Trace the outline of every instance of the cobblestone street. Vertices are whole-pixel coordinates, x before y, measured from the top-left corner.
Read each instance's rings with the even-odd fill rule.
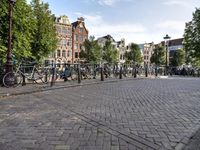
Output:
[[[190,138],[200,129],[200,79],[196,78],[170,78],[168,79],[149,79],[131,80],[107,83],[64,88],[16,96],[4,97],[0,99],[0,150],[136,150],[149,150],[153,149],[157,150],[172,149],[180,150],[184,148],[190,143]]]

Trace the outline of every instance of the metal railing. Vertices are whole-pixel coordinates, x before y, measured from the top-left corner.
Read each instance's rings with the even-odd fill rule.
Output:
[[[43,76],[44,83],[48,83],[50,86],[54,86],[57,82],[69,82],[67,81],[81,83],[82,80],[89,80],[93,79],[102,81],[106,80],[110,78],[115,79],[119,79],[133,77],[135,78],[139,76],[147,77],[152,76],[154,77],[164,75],[165,67],[166,66],[148,66],[142,67],[138,65],[128,64],[110,64],[106,63],[102,64],[76,63],[75,64],[63,63],[64,64],[58,63],[56,64],[52,62],[53,63],[47,64],[38,65],[38,68]],[[174,75],[193,76],[200,77],[200,68],[184,68],[170,67],[166,70],[168,70],[167,74],[170,75]],[[23,74],[30,74],[31,69],[29,64],[23,64],[21,69],[22,69]],[[5,75],[5,71],[3,66],[0,66],[0,84],[2,84],[2,80],[4,75]],[[25,84],[31,82],[27,80],[26,81],[25,76],[22,76],[23,80],[21,83],[23,85],[27,85]],[[14,68],[18,68],[15,65]]]

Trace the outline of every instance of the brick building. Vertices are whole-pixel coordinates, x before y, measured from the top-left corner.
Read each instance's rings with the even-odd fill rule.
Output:
[[[154,45],[154,43],[152,42],[150,43],[139,44],[139,46],[142,52],[144,61],[144,65],[146,65],[150,66],[151,62],[150,60],[153,53]]]
[[[73,63],[78,62],[79,58],[80,60],[79,54],[81,50],[82,45],[85,40],[88,39],[88,31],[85,26],[84,18],[81,17],[77,19],[77,21],[72,23],[72,61]]]

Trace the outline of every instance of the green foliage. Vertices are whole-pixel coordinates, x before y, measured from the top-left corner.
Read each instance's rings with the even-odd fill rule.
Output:
[[[165,51],[164,47],[160,46],[156,47],[153,51],[154,51],[150,59],[151,63],[154,63],[158,66],[166,64],[165,63]]]
[[[32,5],[27,4],[26,0],[17,0],[13,8],[13,12],[12,23],[13,21],[12,30],[12,58],[19,60],[23,57],[24,58],[28,58],[40,60],[45,57],[51,52],[55,50],[57,45],[56,30],[54,26],[54,20],[52,15],[48,8],[48,4],[42,3],[38,0],[33,0]],[[8,31],[9,23],[8,14],[9,4],[8,0],[1,0],[0,3],[0,59],[0,63],[5,63],[6,57],[6,53],[8,45]]]
[[[199,65],[200,55],[200,23],[200,9],[196,8],[195,12],[193,13],[193,17],[192,21],[191,21],[187,23],[186,24],[184,36],[184,44],[183,42],[185,52],[186,54],[186,63],[194,65],[194,66]]]
[[[143,62],[143,58],[139,47],[137,44],[133,43],[131,43],[130,47],[130,51],[125,53],[126,62],[131,62],[138,63],[139,64]]]
[[[32,24],[33,16],[31,9],[31,8],[26,2],[26,0],[17,0],[13,8],[13,19],[12,17],[13,25],[12,31],[13,35],[12,50],[12,54],[15,58],[26,57],[30,57],[31,55],[31,47],[30,42],[33,38],[31,34],[33,28]],[[8,48],[8,43],[7,38],[8,40],[8,26],[9,28],[8,12],[9,4],[7,0],[3,0],[1,1],[0,10],[0,50],[1,51],[0,58],[3,63],[5,63],[6,54],[7,46]]]
[[[86,59],[84,60],[87,62],[91,62],[96,63],[100,62],[100,57],[101,57],[100,55],[101,49],[97,42],[96,40],[95,42],[95,37],[93,36],[92,35],[89,39],[89,41],[87,38],[83,44],[84,50],[81,50],[80,54],[80,58]]]
[[[178,67],[179,66],[183,65],[185,61],[185,54],[184,50],[180,49],[175,51],[171,60],[171,65],[174,66]]]
[[[32,51],[31,51],[33,55],[38,61],[45,57],[47,57],[51,52],[55,51],[55,50],[57,46],[58,38],[57,40],[56,29],[54,23],[54,17],[49,9],[49,7],[48,3],[41,3],[40,0],[32,0],[31,5],[33,9],[35,26],[33,34],[33,40],[31,43],[32,47]]]
[[[119,60],[119,53],[117,49],[114,49],[112,44],[111,41],[106,41],[106,42],[103,48],[103,53],[102,57],[103,61],[106,61],[108,63],[117,63]]]

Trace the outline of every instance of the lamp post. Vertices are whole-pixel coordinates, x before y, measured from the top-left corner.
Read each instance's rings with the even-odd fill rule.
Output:
[[[168,75],[168,40],[172,37],[168,36],[168,35],[167,33],[165,37],[163,37],[165,41],[166,55],[165,69],[164,75]]]
[[[8,0],[9,4],[9,27],[8,40],[8,44],[7,55],[6,59],[7,57],[6,64],[6,73],[12,71],[12,66],[13,68],[12,61],[12,54],[11,50],[12,36],[12,16],[13,6],[16,1],[17,0]]]

